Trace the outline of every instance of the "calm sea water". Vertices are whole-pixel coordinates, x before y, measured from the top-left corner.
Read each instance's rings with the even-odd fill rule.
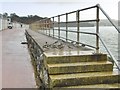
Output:
[[[118,60],[118,52],[119,50],[120,51],[119,49],[118,51],[118,38],[118,34],[115,28],[111,26],[107,26],[105,27],[100,27],[100,34],[102,37],[102,38],[106,44],[108,48],[112,53],[117,60]],[[95,35],[81,34],[80,35],[80,39],[79,37],[80,41],[80,42],[90,44],[88,45],[92,45],[95,46],[96,42],[96,37]],[[95,33],[96,31],[96,27],[80,27],[80,31],[85,32],[90,32],[94,33],[93,32]],[[69,32],[68,34],[68,38],[76,41],[77,39],[77,34],[72,32]],[[107,53],[105,49],[101,43],[100,44],[100,51],[104,53]],[[60,31],[60,35],[63,37],[64,37],[66,36],[66,32],[64,31]],[[78,30],[74,27],[69,27],[69,30],[75,31]],[[55,30],[55,35],[58,35],[58,30]],[[60,29],[65,29],[65,27],[61,27]],[[53,32],[51,29],[50,33],[52,34]],[[47,32],[49,32],[48,30]]]

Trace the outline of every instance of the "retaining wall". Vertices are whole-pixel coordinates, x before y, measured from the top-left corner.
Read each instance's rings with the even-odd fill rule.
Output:
[[[34,67],[37,73],[37,78],[36,76],[37,80],[38,80],[42,81],[39,83],[43,84],[41,86],[45,87],[49,86],[47,85],[48,83],[48,74],[46,70],[45,71],[44,60],[44,56],[43,51],[37,40],[35,38],[37,37],[33,35],[32,37],[27,31],[25,33],[28,45],[28,47],[32,60],[33,63],[34,61],[35,65]]]

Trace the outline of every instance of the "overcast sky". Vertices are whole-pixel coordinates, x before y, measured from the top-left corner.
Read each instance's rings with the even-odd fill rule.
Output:
[[[65,1],[59,0],[22,0],[18,1],[14,0],[0,0],[0,13],[2,13],[7,12],[8,14],[13,13],[15,13],[20,16],[34,15],[38,15],[42,17],[49,17],[56,16],[56,15],[72,11],[84,8],[86,7],[95,5],[99,3],[102,7],[112,19],[118,19],[118,4],[119,0],[63,0]]]

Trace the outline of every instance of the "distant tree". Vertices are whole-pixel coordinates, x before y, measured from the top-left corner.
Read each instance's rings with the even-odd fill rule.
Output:
[[[3,17],[8,17],[8,13],[4,12],[6,13],[3,13]]]
[[[44,19],[43,18],[36,15],[29,15],[25,17],[24,15],[24,17],[20,17],[14,13],[11,13],[10,16],[12,20],[12,21],[16,21],[22,23],[28,24],[32,23],[36,21],[39,21],[40,19]]]
[[[34,16],[32,15],[28,15],[28,18],[32,18]]]
[[[12,13],[11,12],[10,17],[12,17],[16,16],[16,13]]]

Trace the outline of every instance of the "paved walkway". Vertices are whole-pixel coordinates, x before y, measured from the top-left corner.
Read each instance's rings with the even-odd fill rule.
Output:
[[[30,56],[27,48],[27,45],[23,44],[21,44],[22,41],[26,41],[24,31],[23,29],[13,29],[9,30],[5,30],[1,32],[0,33],[0,37],[2,33],[2,42],[1,41],[0,44],[2,43],[2,84],[2,88],[35,88],[36,86],[35,81],[33,68],[31,64]]]
[[[0,90],[2,89],[2,34],[0,30]]]

